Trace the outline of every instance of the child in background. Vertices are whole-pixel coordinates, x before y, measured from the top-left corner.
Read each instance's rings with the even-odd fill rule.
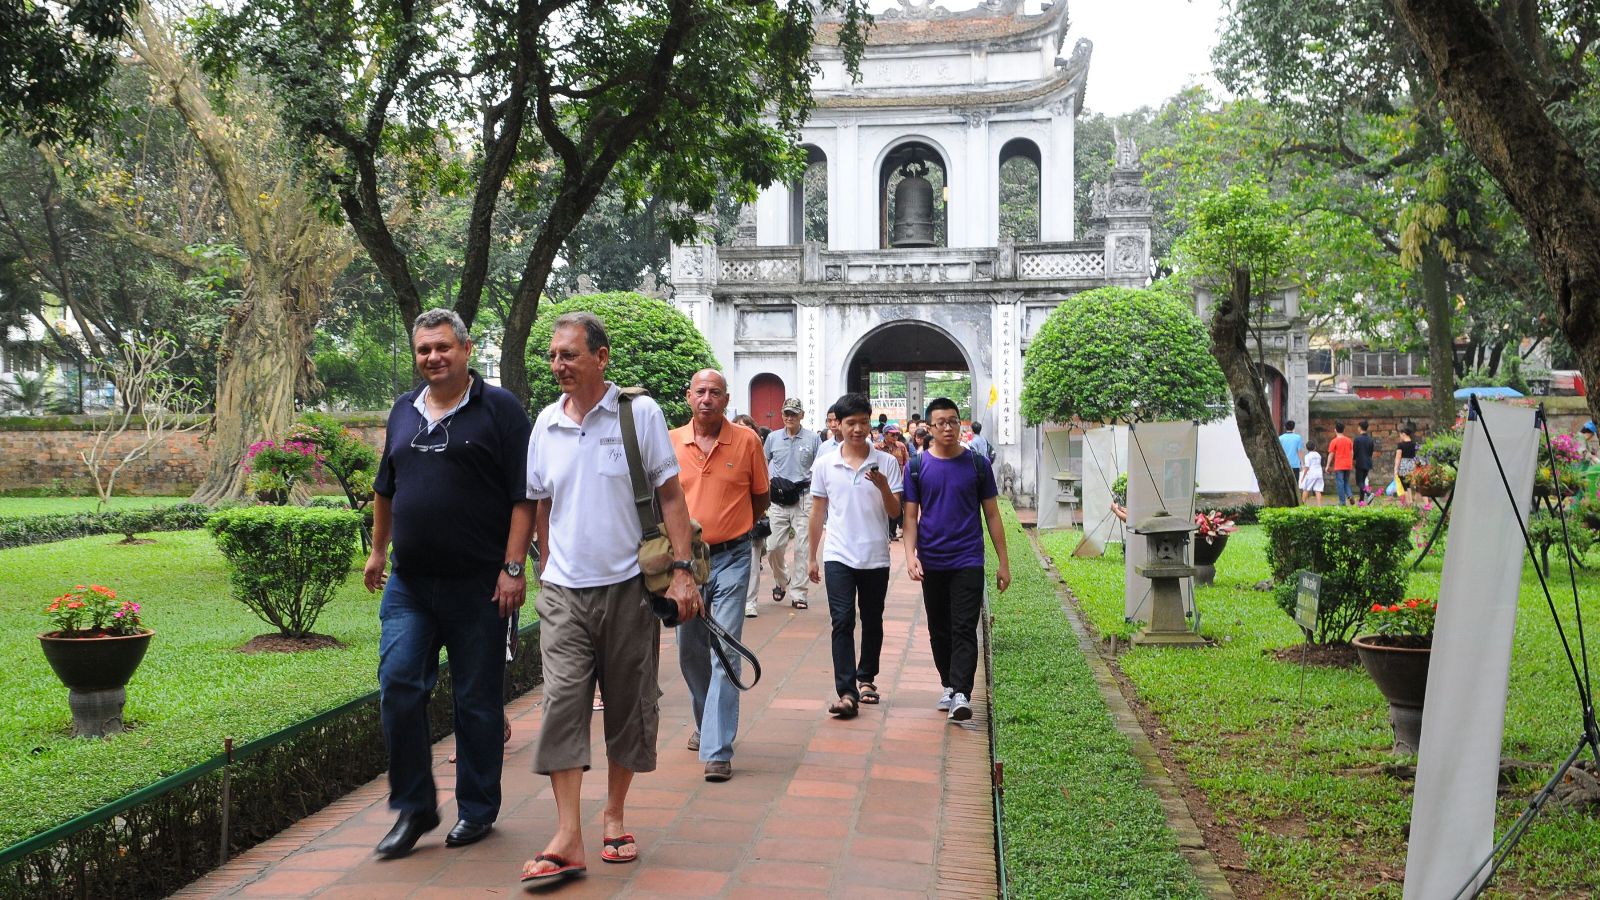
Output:
[[[1310,504],[1314,494],[1316,506],[1322,506],[1322,493],[1324,489],[1324,478],[1322,464],[1322,455],[1315,450],[1314,442],[1308,439],[1305,446],[1305,452],[1299,487],[1302,492],[1302,504]]]

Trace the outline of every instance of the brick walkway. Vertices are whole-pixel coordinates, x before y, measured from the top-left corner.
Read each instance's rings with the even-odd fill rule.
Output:
[[[670,632],[664,637],[661,678],[663,698],[659,769],[636,779],[629,801],[628,828],[639,838],[640,862],[626,866],[601,863],[599,814],[605,786],[600,718],[594,717],[596,762],[583,787],[588,877],[542,893],[564,897],[861,897],[996,896],[986,704],[980,670],[973,721],[957,727],[933,707],[940,685],[930,657],[918,586],[904,578],[897,542],[880,679],[885,702],[847,723],[825,715],[832,685],[826,604],[817,585],[810,610],[795,611],[764,598],[760,618],[746,621],[745,639],[762,661],[765,677],[744,700],[732,782],[706,784],[697,755],[683,748],[693,726]],[[542,718],[537,691],[509,705],[514,727],[505,769],[504,806],[495,834],[477,845],[445,849],[442,835],[455,819],[449,737],[434,747],[444,826],[425,836],[411,856],[398,861],[378,861],[370,850],[393,824],[384,778],[371,783],[187,887],[178,897],[449,898],[516,895],[521,862],[543,847],[555,828],[555,808],[547,779],[531,773],[532,740]],[[761,593],[770,599],[769,572]]]

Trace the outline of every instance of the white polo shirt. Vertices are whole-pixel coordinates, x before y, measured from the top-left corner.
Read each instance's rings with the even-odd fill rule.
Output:
[[[864,468],[874,462],[887,478],[891,492],[900,493],[903,489],[901,469],[894,456],[872,447],[859,468],[852,468],[842,457],[842,448],[818,458],[812,470],[811,495],[828,499],[826,530],[822,556],[823,562],[839,562],[856,569],[887,568],[890,564],[888,520],[879,488],[864,476]]]
[[[543,581],[570,588],[585,588],[616,584],[639,574],[638,547],[642,534],[633,499],[632,484],[620,426],[618,387],[608,381],[606,393],[580,424],[564,412],[565,395],[540,412],[532,428],[527,461],[527,498],[551,500],[548,559],[544,561]],[[680,471],[663,414],[653,399],[638,396],[631,402],[641,458],[650,484],[656,489]]]

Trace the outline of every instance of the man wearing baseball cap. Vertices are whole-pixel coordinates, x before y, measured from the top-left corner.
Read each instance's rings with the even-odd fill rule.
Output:
[[[768,515],[771,531],[768,541],[768,560],[774,576],[773,601],[780,602],[787,597],[794,609],[807,609],[807,573],[811,470],[820,446],[820,439],[816,433],[802,427],[804,409],[799,398],[790,397],[785,400],[782,410],[784,429],[771,432],[765,441],[764,453],[769,469],[771,504]],[[785,562],[792,541],[794,545],[792,567]]]

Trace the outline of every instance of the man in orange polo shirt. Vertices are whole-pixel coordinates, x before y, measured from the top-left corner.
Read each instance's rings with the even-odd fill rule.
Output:
[[[1352,439],[1344,434],[1345,427],[1341,421],[1335,424],[1336,435],[1328,444],[1329,467],[1335,478],[1339,506],[1350,505],[1356,502],[1352,489],[1354,482],[1354,447]]]
[[[752,559],[749,534],[769,504],[769,478],[763,448],[756,434],[725,419],[729,399],[726,380],[717,370],[705,369],[693,375],[686,397],[692,411],[691,422],[670,432],[691,517],[700,522],[703,538],[710,546],[710,578],[701,590],[705,609],[730,635],[741,638]],[[688,748],[699,751],[706,781],[721,782],[731,778],[732,747],[737,731],[740,697],[720,659],[710,649],[711,634],[702,620],[692,619],[677,628],[680,667],[691,695],[697,729]]]

